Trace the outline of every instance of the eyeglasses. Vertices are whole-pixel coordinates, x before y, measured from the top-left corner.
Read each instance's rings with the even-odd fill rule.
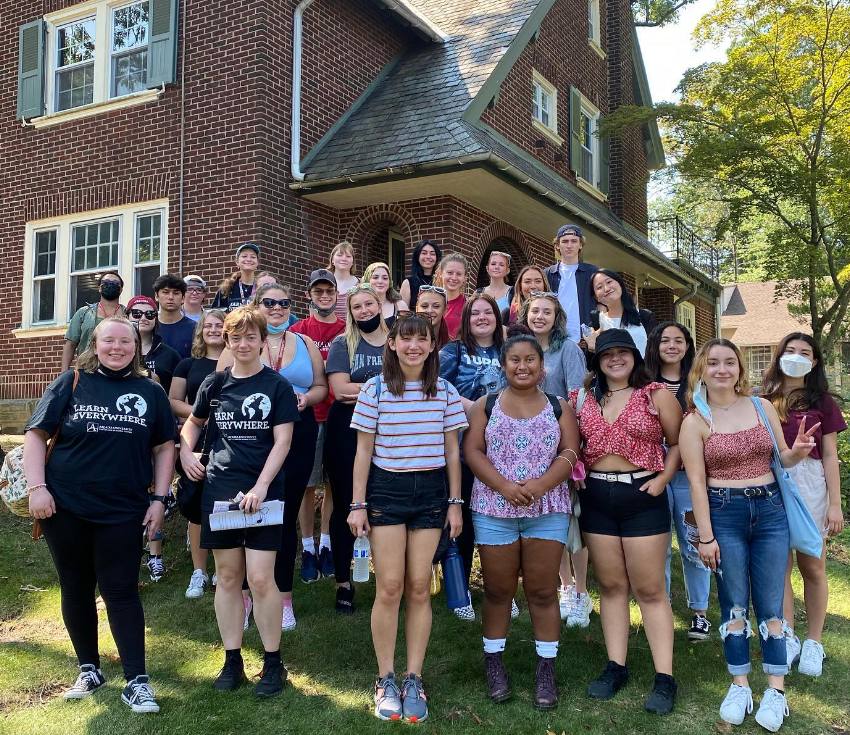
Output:
[[[321,297],[322,296],[333,296],[337,293],[335,288],[317,288],[315,287],[310,290],[311,294]]]
[[[447,293],[446,289],[442,287],[436,286],[429,284],[420,285],[419,292],[433,292],[445,297]]]
[[[269,298],[262,298],[261,303],[265,308],[270,310],[277,306],[284,309],[290,308],[291,302],[290,298],[281,299],[277,300]]]
[[[132,318],[137,320],[143,317],[148,320],[154,320],[157,315],[157,311],[153,310],[146,310],[130,309],[129,313]]]
[[[529,293],[531,298],[543,298],[548,297],[556,299],[558,298],[558,294],[556,292],[548,291],[543,291],[533,290]]]
[[[196,293],[201,294],[205,293],[205,289],[204,289],[200,287],[187,287],[187,293]]]

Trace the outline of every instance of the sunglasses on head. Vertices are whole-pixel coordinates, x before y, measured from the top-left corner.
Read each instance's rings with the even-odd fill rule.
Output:
[[[276,305],[283,309],[290,308],[291,302],[289,298],[280,299],[262,298],[261,303],[264,307],[268,309],[273,309]]]
[[[428,284],[420,285],[419,292],[433,292],[445,297],[447,292],[445,288]]]
[[[135,319],[140,319],[143,317],[148,320],[154,320],[157,315],[157,311],[153,310],[148,310],[130,309],[130,316]]]
[[[549,297],[557,299],[558,298],[558,294],[554,292],[550,291],[542,291],[534,290],[530,292],[530,297],[535,298]]]
[[[512,259],[510,254],[504,252],[495,250],[490,252],[490,257],[495,256],[499,256],[507,260],[509,264]]]

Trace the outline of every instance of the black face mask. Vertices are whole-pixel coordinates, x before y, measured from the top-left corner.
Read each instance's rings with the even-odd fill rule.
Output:
[[[122,290],[121,284],[119,282],[110,280],[102,283],[100,287],[100,292],[103,298],[109,301],[113,301],[118,299]]]
[[[355,320],[359,330],[365,334],[371,334],[379,328],[381,319],[381,313],[379,312],[374,316],[366,320]]]
[[[320,317],[326,318],[333,314],[335,310],[335,305],[327,308],[322,308],[317,305],[313,301],[312,307]]]

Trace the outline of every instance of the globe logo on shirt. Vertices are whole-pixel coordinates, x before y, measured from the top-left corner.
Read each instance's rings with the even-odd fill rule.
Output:
[[[243,416],[249,419],[266,419],[270,413],[271,407],[271,403],[269,397],[262,393],[254,393],[248,397],[243,401],[241,409]]]
[[[118,412],[124,415],[130,415],[138,417],[144,416],[147,410],[147,404],[143,397],[137,394],[129,393],[121,396],[117,399],[116,404]]]

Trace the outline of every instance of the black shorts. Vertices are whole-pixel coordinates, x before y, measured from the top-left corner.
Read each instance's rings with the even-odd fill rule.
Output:
[[[245,529],[212,531],[209,524],[209,512],[203,511],[202,516],[200,547],[204,549],[223,549],[244,548],[256,550],[281,551],[282,547],[282,527],[278,525],[263,526]]]
[[[639,487],[656,475],[649,475],[635,480],[633,484],[614,482],[588,477],[586,481],[586,488],[580,492],[581,512],[579,519],[581,532],[623,537],[638,537],[649,536],[671,532],[671,519],[666,490],[657,496],[652,496],[645,492],[641,492]]]
[[[423,471],[393,472],[371,465],[366,494],[368,519],[371,526],[404,525],[410,530],[435,528],[442,529],[445,524],[448,505],[447,501],[448,493],[445,468]]]

